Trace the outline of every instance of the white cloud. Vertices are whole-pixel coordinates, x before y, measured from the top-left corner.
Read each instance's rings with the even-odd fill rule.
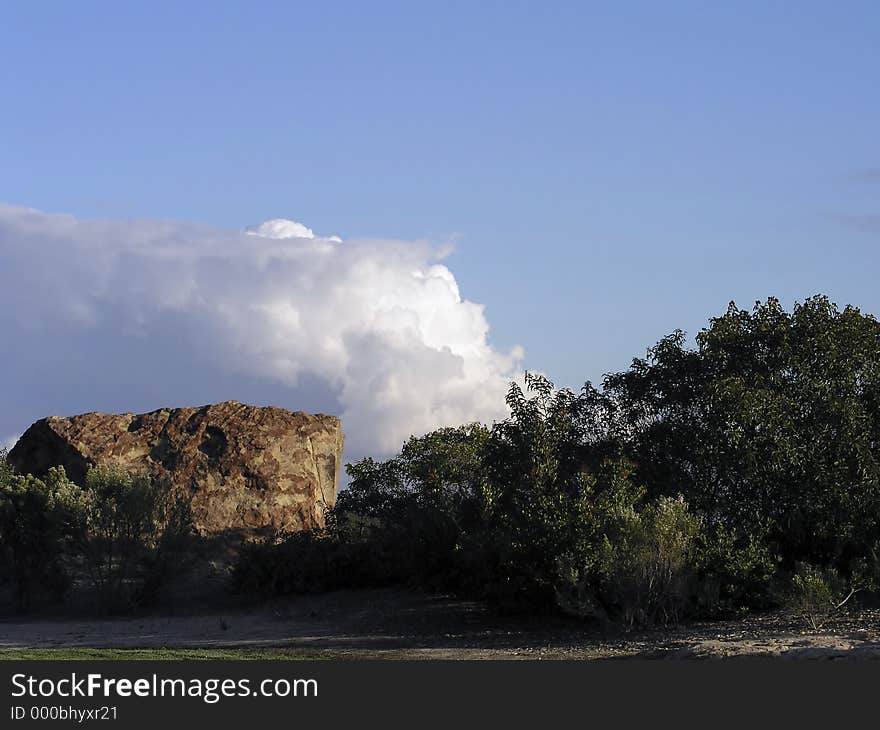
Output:
[[[13,206],[0,206],[0,320],[8,335],[31,332],[30,342],[51,342],[52,333],[79,334],[101,344],[100,352],[55,353],[62,368],[68,356],[101,379],[118,380],[121,391],[135,401],[131,388],[149,388],[149,393],[173,392],[174,367],[156,369],[149,384],[127,381],[124,364],[108,368],[102,354],[111,349],[118,364],[142,342],[161,349],[163,361],[171,364],[190,352],[210,353],[206,375],[226,378],[223,396],[235,399],[235,377],[246,376],[293,388],[315,378],[329,388],[346,429],[349,457],[394,452],[408,435],[473,420],[489,421],[505,415],[504,396],[508,383],[519,373],[522,350],[501,353],[488,345],[488,325],[481,305],[462,299],[453,273],[438,260],[443,254],[427,244],[385,240],[351,240],[321,237],[300,223],[278,219],[238,232],[191,224],[161,221],[85,220]],[[297,409],[296,402],[276,402],[279,406]]]
[[[0,440],[0,450],[4,450],[9,451],[13,448],[19,439],[21,434],[13,436]]]
[[[245,230],[248,234],[277,239],[294,238],[315,239],[315,234],[311,229],[298,222],[285,219],[273,219],[254,226],[249,226]]]

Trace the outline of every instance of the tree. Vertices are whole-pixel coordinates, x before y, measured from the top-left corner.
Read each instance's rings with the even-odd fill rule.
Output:
[[[361,584],[399,581],[479,596],[505,606],[534,610],[555,607],[576,615],[635,623],[675,621],[689,613],[768,606],[775,600],[771,586],[794,574],[802,562],[840,577],[852,592],[878,581],[880,566],[880,323],[850,306],[842,310],[820,295],[786,310],[774,298],[743,311],[733,303],[688,345],[683,331],[673,331],[623,372],[606,375],[600,389],[588,383],[578,393],[556,388],[543,376],[526,373],[525,389],[512,384],[507,397],[510,417],[488,427],[473,425],[410,439],[397,456],[382,462],[368,459],[347,467],[353,483],[341,496],[320,544],[310,537],[287,540],[277,565],[311,565],[321,574],[328,572],[328,562],[301,560],[296,556],[333,554],[336,566]],[[290,585],[313,585],[295,570]],[[264,563],[271,550],[255,559]]]
[[[795,306],[789,314],[772,298],[748,311],[732,305],[696,337],[696,349],[686,349],[682,332],[675,332],[649,351],[647,359],[635,359],[629,371],[606,376],[602,398],[610,425],[604,438],[636,463],[639,477],[656,495],[683,492],[689,503],[704,514],[711,529],[743,529],[751,534],[762,530],[789,567],[801,560],[849,571],[856,560],[864,559],[880,538],[880,521],[863,517],[880,511],[880,323],[850,306],[842,310],[820,295]]]
[[[89,470],[86,477],[86,485],[72,531],[72,541],[83,557],[90,581],[103,608],[113,610],[146,600],[182,556],[191,528],[191,516],[188,501],[172,494],[164,484],[153,482],[147,474],[129,472],[115,466],[98,466]]]
[[[80,496],[80,489],[67,479],[63,469],[59,467],[50,470],[45,480],[15,474],[3,458],[0,462],[0,547],[6,571],[15,584],[19,608],[27,608],[35,596],[43,594],[58,599],[71,584],[64,561],[69,524],[78,507]]]
[[[472,559],[473,534],[480,531],[485,508],[483,452],[489,437],[489,429],[479,424],[469,424],[456,428],[443,428],[423,436],[409,438],[397,456],[382,462],[366,459],[346,467],[352,479],[348,489],[340,493],[332,518],[338,536],[347,541],[371,541],[370,553],[375,559],[366,571],[376,576],[444,585],[461,580],[468,571],[462,569],[462,563]]]

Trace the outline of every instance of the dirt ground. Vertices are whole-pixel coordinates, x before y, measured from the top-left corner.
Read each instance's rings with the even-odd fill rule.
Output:
[[[536,659],[774,657],[783,658],[880,659],[880,610],[862,610],[845,614],[818,631],[807,630],[804,621],[795,615],[775,614],[752,616],[741,620],[687,624],[673,629],[611,633],[566,620],[499,617],[477,603],[398,590],[371,590],[292,597],[259,604],[230,604],[222,610],[178,611],[166,606],[161,612],[120,618],[82,619],[48,615],[0,619],[0,648],[211,648],[280,649],[315,658]]]

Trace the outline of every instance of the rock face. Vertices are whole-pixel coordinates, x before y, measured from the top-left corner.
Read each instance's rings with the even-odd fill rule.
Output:
[[[323,526],[323,506],[335,504],[344,440],[338,417],[313,415],[270,407],[253,407],[232,401],[198,408],[164,409],[140,415],[92,413],[67,418],[51,417],[35,422],[23,435],[7,458],[19,472],[43,476],[51,466],[63,465],[72,480],[80,484],[91,465],[117,465],[167,480],[174,489],[191,496],[196,529],[205,536],[232,533],[255,534],[268,528],[295,530]]]

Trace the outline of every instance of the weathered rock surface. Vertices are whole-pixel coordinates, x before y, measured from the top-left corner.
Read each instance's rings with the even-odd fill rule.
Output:
[[[251,535],[267,528],[295,530],[323,526],[325,505],[335,504],[344,439],[338,418],[327,415],[313,415],[270,407],[254,407],[232,401],[198,408],[164,409],[140,415],[89,413],[68,418],[52,417],[37,421],[27,430],[7,457],[19,472],[43,476],[51,466],[63,465],[72,480],[81,484],[89,467],[98,464],[115,465],[150,473],[154,478],[167,479],[174,489],[191,496],[196,529],[203,535],[216,535],[233,531]]]

